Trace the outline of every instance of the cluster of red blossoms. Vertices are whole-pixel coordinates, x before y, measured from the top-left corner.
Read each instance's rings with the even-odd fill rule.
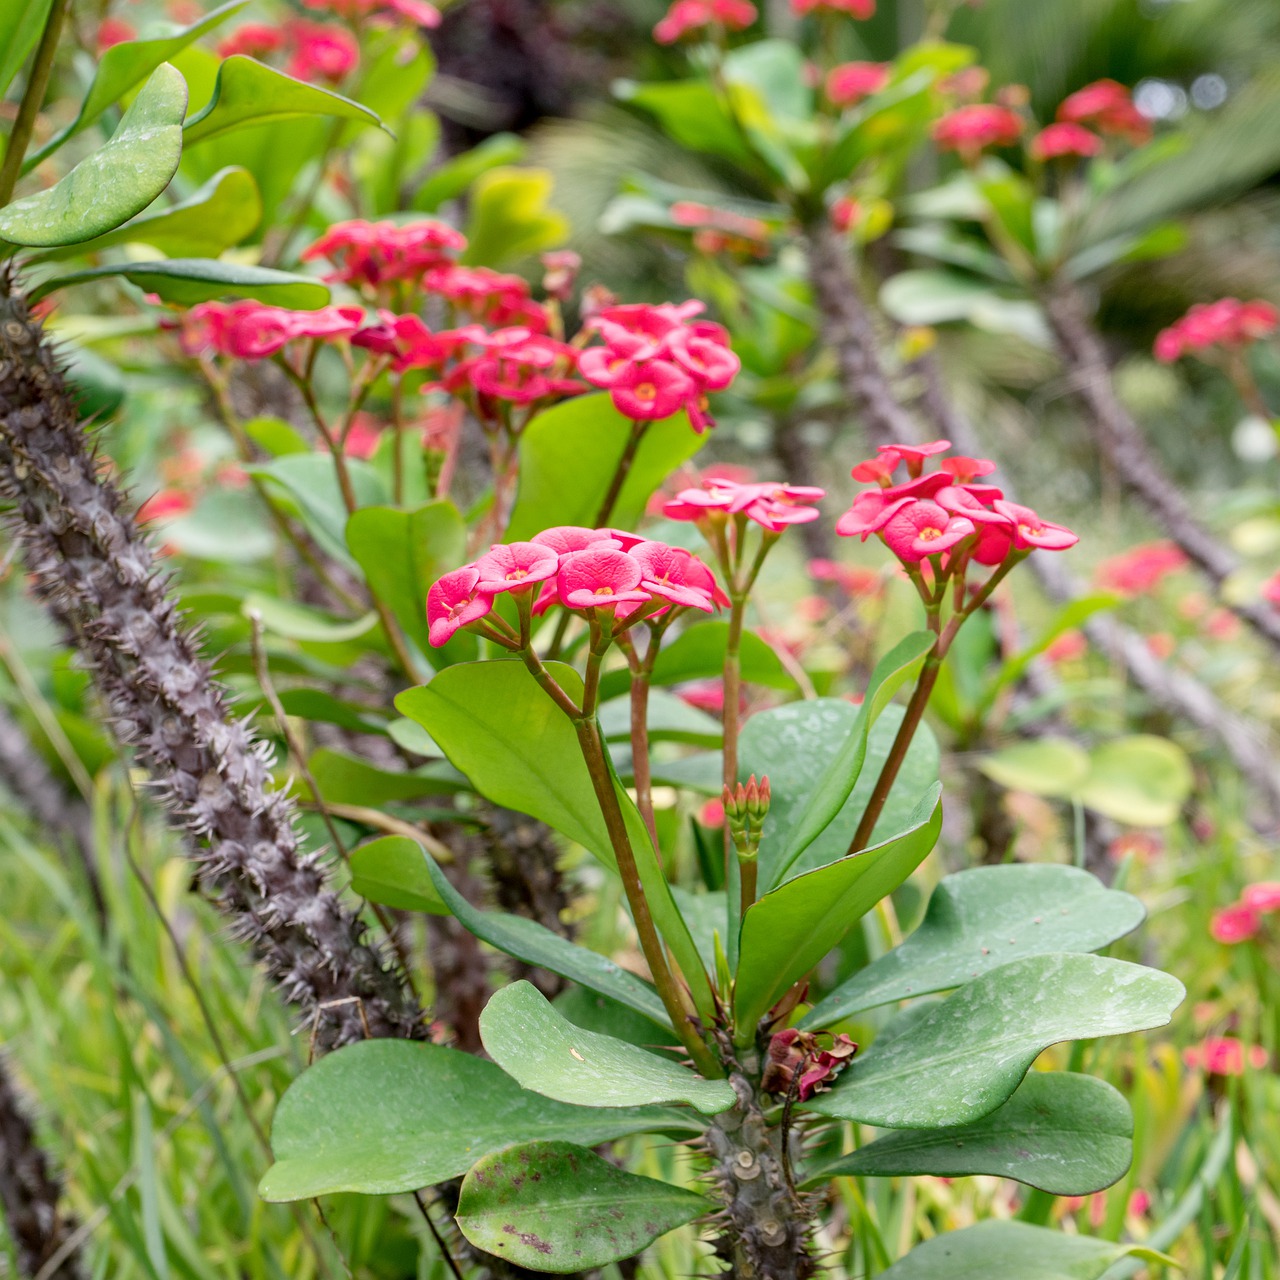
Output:
[[[702,524],[737,517],[754,522],[770,533],[782,533],[788,526],[812,522],[820,516],[819,508],[806,504],[822,499],[825,491],[818,487],[785,485],[774,482],[742,483],[720,477],[707,477],[699,487],[684,489],[663,505],[663,512],[668,518]]]
[[[626,626],[676,607],[709,611],[728,603],[709,568],[691,552],[618,530],[562,526],[543,531],[527,542],[496,544],[475,562],[443,575],[428,591],[427,604],[430,643],[437,647],[446,643],[462,628],[473,628],[502,642],[502,636],[485,627],[484,619],[491,614],[495,598],[505,592],[520,596],[538,592],[529,607],[535,617],[557,604],[574,611],[600,610]]]
[[[608,390],[614,405],[622,415],[637,421],[663,419],[684,408],[698,433],[715,424],[707,409],[706,393],[727,389],[740,369],[740,361],[730,348],[727,330],[713,322],[693,319],[704,309],[700,302],[693,300],[680,304],[638,304],[607,307],[595,314],[587,326],[603,340],[603,345],[582,350],[578,363],[579,372],[592,386]]]
[[[355,220],[335,224],[301,253],[303,261],[328,259],[336,269],[324,276],[325,281],[377,287],[388,281],[418,281],[430,269],[451,263],[450,252],[465,250],[467,239],[454,228],[438,220],[426,219],[404,224]]]
[[[756,8],[749,0],[674,0],[666,15],[655,27],[653,33],[655,40],[662,44],[673,44],[688,35],[716,27],[729,31],[742,31],[754,24],[758,15]]]
[[[370,16],[383,17],[394,15],[427,28],[438,27],[442,19],[441,12],[425,0],[302,0],[303,6],[310,9],[330,12],[353,22]]]
[[[1215,940],[1224,944],[1236,944],[1253,938],[1262,930],[1264,917],[1280,911],[1280,882],[1259,882],[1246,887],[1237,902],[1215,913],[1211,921],[1210,932]]]
[[[1032,509],[1007,501],[998,487],[978,482],[996,468],[991,461],[958,456],[941,460],[938,471],[924,473],[926,459],[950,450],[947,440],[918,446],[900,445],[880,446],[877,456],[856,465],[851,472],[855,479],[877,485],[859,495],[850,510],[837,520],[837,533],[867,539],[873,532],[907,566],[944,553],[986,565],[1000,565],[1014,552],[1025,553],[1035,549],[1064,550],[1077,544],[1078,536],[1062,526],[1044,521]],[[895,481],[896,470],[905,463],[907,477],[904,481]]]
[[[192,357],[213,353],[239,359],[260,359],[273,355],[292,341],[309,339],[330,341],[350,338],[364,325],[364,309],[359,307],[327,306],[313,311],[294,311],[247,300],[229,304],[212,301],[199,304],[184,314],[181,325],[180,340],[184,352]]]
[[[1185,567],[1188,559],[1174,543],[1164,540],[1139,545],[1104,561],[1097,567],[1096,576],[1099,585],[1107,589],[1128,596],[1145,594],[1153,591],[1171,574]]]
[[[888,84],[892,67],[887,63],[861,62],[850,62],[834,66],[825,79],[825,95],[833,106],[844,108],[853,106],[869,96],[879,92]]]
[[[1274,334],[1280,326],[1280,312],[1269,303],[1259,300],[1245,302],[1229,297],[1210,303],[1193,305],[1183,317],[1159,333],[1154,344],[1154,353],[1158,361],[1170,363],[1187,354],[1199,354],[1213,347],[1237,349]]]
[[[344,79],[359,63],[359,46],[351,33],[343,28],[294,18],[278,26],[256,23],[242,25],[219,44],[217,53],[224,58],[240,55],[259,59],[278,52],[288,55],[285,72],[294,78],[306,81],[320,79],[335,83]]]
[[[1152,136],[1152,124],[1136,107],[1128,88],[1111,79],[1102,79],[1085,86],[1068,96],[1060,105],[1056,114],[1059,122],[1081,126],[1090,125],[1103,135],[1118,137],[1136,146],[1146,143]]]

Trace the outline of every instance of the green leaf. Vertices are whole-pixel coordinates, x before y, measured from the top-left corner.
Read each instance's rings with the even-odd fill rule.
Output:
[[[735,1105],[736,1095],[728,1080],[706,1080],[684,1066],[663,1059],[626,1042],[574,1026],[563,1017],[531,983],[521,980],[495,993],[480,1017],[481,1040],[492,1059],[524,1087],[562,1102],[588,1106],[612,1107],[684,1102],[706,1115],[714,1115]]]
[[[328,748],[319,748],[309,758],[309,767],[322,798],[334,804],[350,804],[375,807],[393,802],[418,799],[425,796],[451,794],[463,789],[463,782],[452,769],[438,761],[413,771],[395,772],[378,768],[360,757]]]
[[[22,171],[27,172],[59,148],[62,144],[94,122],[106,109],[119,101],[157,69],[199,38],[245,7],[249,0],[233,0],[209,13],[195,23],[168,36],[124,42],[109,48],[98,59],[94,79],[74,121],[26,160]]]
[[[186,122],[185,145],[191,147],[246,126],[255,126],[312,116],[325,116],[360,120],[382,128],[382,122],[375,112],[332,91],[304,83],[245,56],[235,55],[222,61],[210,101]]]
[[[1192,789],[1194,780],[1190,764],[1181,748],[1167,739],[1152,735],[1133,735],[1104,742],[1090,751],[1090,772],[1076,793],[1081,804],[1117,821],[1136,826],[1162,826],[1175,822]]]
[[[258,416],[243,422],[243,429],[246,436],[273,458],[293,454],[308,454],[314,451],[312,446],[296,427],[280,418],[269,416]]]
[[[788,839],[807,807],[820,779],[859,719],[860,709],[844,699],[820,698],[786,704],[752,715],[744,725],[739,744],[739,775],[769,776],[772,796],[759,853],[759,883],[765,891],[778,884],[781,858]],[[871,728],[858,781],[838,814],[787,871],[790,876],[821,866],[845,855],[906,712],[891,704]],[[936,739],[925,724],[919,725],[872,836],[872,843],[883,841],[906,826],[922,794],[938,779],[939,753]]]
[[[72,272],[43,282],[32,296],[41,297],[56,289],[97,279],[118,276],[167,302],[187,306],[211,299],[234,298],[251,298],[266,304],[301,310],[315,310],[327,304],[330,297],[329,287],[313,278],[268,268],[201,258],[191,258],[115,264]]]
[[[4,95],[16,74],[38,42],[52,7],[52,0],[9,0],[0,9],[0,98]]]
[[[909,1254],[880,1275],[882,1280],[1031,1280],[1099,1280],[1116,1261],[1131,1256],[1157,1260],[1161,1256],[1141,1247],[1079,1236],[1072,1236],[1018,1222],[992,1220],[958,1231],[945,1234],[916,1246]]]
[[[589,1150],[567,1141],[516,1144],[479,1160],[463,1181],[456,1214],[457,1227],[473,1245],[516,1266],[556,1273],[580,1272],[636,1255],[658,1237],[715,1209],[713,1202],[694,1192],[624,1171]]]
[[[640,84],[623,80],[615,84],[614,93],[621,101],[654,115],[665,133],[682,146],[730,160],[749,169],[758,168],[756,157],[745,144],[741,133],[712,86],[703,80]]]
[[[345,531],[349,515],[335,473],[332,460],[327,453],[292,454],[247,468],[249,472],[281,486],[296,504],[308,528],[324,550],[354,569],[357,565],[346,548]],[[388,497],[385,487],[374,468],[360,460],[348,459],[347,466],[359,508],[384,504]]]
[[[431,653],[424,605],[429,587],[438,577],[461,564],[466,556],[466,526],[456,507],[448,501],[436,501],[408,511],[382,506],[363,508],[350,517],[345,529],[346,544],[363,571],[372,592],[390,608],[402,628],[424,654]]]
[[[887,841],[790,880],[765,895],[750,907],[743,918],[734,995],[735,1020],[739,1037],[754,1038],[757,1022],[791,985],[814,967],[877,902],[899,886],[931,851],[941,829],[940,785],[935,784],[921,801],[907,830]]]
[[[665,1030],[668,1040],[673,1036],[661,999],[650,984],[621,968],[606,957],[572,943],[530,919],[502,913],[477,911],[450,883],[442,870],[428,854],[422,857],[426,873],[439,897],[449,910],[470,933],[507,954],[565,977],[638,1013]]]
[[[523,431],[519,447],[519,477],[516,501],[505,537],[509,541],[525,540],[544,529],[564,523],[594,527],[629,440],[633,424],[614,408],[607,393],[597,393],[568,400],[538,415]],[[646,504],[667,475],[694,456],[703,443],[683,412],[647,426],[609,521],[620,528],[631,528],[643,514]]]
[[[660,651],[651,676],[651,685],[658,686],[678,684],[686,681],[721,677],[728,637],[728,622],[720,620],[693,622]],[[743,682],[791,691],[796,688],[794,679],[784,668],[775,651],[753,631],[745,630],[741,638],[740,659]],[[629,668],[622,668],[606,672],[601,682],[601,698],[607,700],[621,696],[629,689],[631,680]]]
[[[144,243],[167,255],[178,257],[215,258],[253,232],[261,220],[262,206],[256,183],[248,170],[238,166],[229,166],[220,170],[192,194],[165,209],[138,217],[108,233],[78,246],[59,248],[41,256],[44,261],[76,254],[94,252],[119,244]]]
[[[1001,786],[1034,794],[1055,797],[1071,796],[1088,776],[1090,768],[1089,754],[1069,738],[1045,737],[1015,743],[982,759],[978,765],[983,773]]]
[[[462,195],[483,174],[498,167],[515,164],[524,156],[528,146],[517,134],[499,133],[488,138],[469,150],[443,163],[429,175],[413,197],[410,206],[416,212],[434,213],[445,203]]]
[[[899,688],[917,673],[934,642],[933,634],[921,631],[909,634],[878,662],[872,673],[859,713],[850,731],[810,795],[801,817],[788,833],[783,852],[778,860],[774,883],[783,880],[791,867],[838,816],[848,800],[861,773],[871,728]]]
[[[267,1201],[287,1201],[343,1192],[394,1194],[416,1190],[464,1174],[478,1159],[511,1143],[556,1138],[592,1145],[637,1132],[698,1130],[687,1113],[649,1109],[577,1108],[523,1090],[498,1067],[471,1055],[439,1046],[399,1040],[367,1040],[326,1055],[294,1081],[280,1101],[273,1121],[272,1142],[276,1162],[261,1181],[260,1193]]]
[[[553,248],[568,237],[571,225],[564,216],[546,207],[554,186],[554,176],[545,169],[503,167],[490,169],[477,177],[470,188],[469,217],[466,229],[468,245],[460,260],[469,264],[482,264],[495,267]]]
[[[246,617],[257,612],[266,631],[294,640],[323,643],[341,643],[360,638],[371,632],[377,624],[376,614],[371,611],[355,619],[341,619],[322,611],[264,594],[250,593],[244,600],[242,612]]]
[[[171,66],[163,63],[153,74],[124,115],[109,142],[89,155],[52,187],[13,202],[0,211],[0,239],[27,247],[46,247],[80,243],[110,231],[144,209],[164,191],[177,168],[182,151],[182,121],[187,102],[187,88],[182,76]]]
[[[1062,1041],[1123,1034],[1165,1025],[1186,994],[1181,982],[1165,973],[1125,962],[1088,955],[1052,954],[1022,958],[976,978],[944,1001],[896,1019],[845,1071],[832,1090],[802,1105],[821,1114],[892,1128],[931,1128],[970,1123],[992,1112],[1010,1097],[1037,1056],[1048,1046]]]
[[[837,1176],[896,1177],[926,1175],[954,1177],[984,1174],[1012,1178],[1055,1195],[1087,1195],[1114,1184],[1128,1169],[1132,1159],[1133,1117],[1125,1097],[1104,1081],[1083,1074],[1031,1071],[1005,1105],[972,1124],[936,1129],[895,1131],[814,1171],[805,1178],[805,1186],[818,1186]]]
[[[422,725],[455,765],[489,800],[540,819],[595,854],[608,868],[617,869],[612,845],[575,732],[567,716],[538,685],[520,661],[491,661],[453,665],[439,672],[428,685],[403,692],[395,699],[398,711]],[[672,897],[670,889],[639,812],[615,778],[614,782],[640,878],[655,921],[705,1017],[711,1017],[711,992],[694,943]],[[565,663],[547,663],[547,668],[565,691],[580,704],[582,695],[581,676]]]
[[[442,900],[427,869],[425,849],[416,841],[402,836],[387,836],[373,840],[354,849],[349,858],[352,891],[370,901],[398,909],[448,916],[449,909]]]
[[[903,943],[871,963],[817,1004],[800,1021],[802,1028],[828,1027],[855,1012],[957,986],[1019,958],[1057,952],[1094,952],[1137,928],[1146,916],[1142,903],[1130,894],[1108,889],[1091,874],[1073,867],[1029,864],[972,868],[943,878],[934,891],[922,923]]]

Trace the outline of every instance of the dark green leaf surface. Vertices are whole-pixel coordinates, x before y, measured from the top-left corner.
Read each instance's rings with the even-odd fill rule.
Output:
[[[75,244],[92,239],[121,225],[152,203],[164,191],[177,168],[182,148],[182,122],[187,102],[187,85],[178,71],[166,63],[157,68],[124,115],[109,142],[89,155],[51,188],[14,201],[0,211],[0,239],[23,246],[42,247]]]
[[[1141,901],[1128,894],[1108,889],[1092,875],[1074,867],[1046,865],[1012,865],[974,868],[945,877],[935,888],[921,926],[899,946],[877,959],[813,1007],[799,1024],[808,1027],[827,1027],[853,1013],[890,1002],[955,987],[1017,958],[1053,952],[1094,952],[1139,927],[1146,913]]]
[[[941,829],[940,785],[935,784],[920,803],[907,830],[887,841],[790,880],[760,898],[744,915],[734,993],[734,1009],[739,1038],[753,1036],[757,1022],[790,985],[810,971],[878,901],[898,887],[932,850]]]
[[[1168,974],[1128,963],[1089,955],[1053,954],[1023,958],[971,981],[946,1000],[896,1020],[845,1070],[833,1090],[802,1105],[807,1109],[889,1128],[933,1128],[970,1123],[992,1112],[1011,1096],[1036,1058],[1047,1046],[1064,1041],[1130,1033],[1165,1025],[1186,994],[1181,983]]]
[[[55,289],[107,277],[118,276],[167,302],[187,306],[211,299],[251,298],[263,303],[298,310],[314,310],[328,304],[330,289],[317,279],[273,269],[202,258],[191,258],[115,264],[68,273],[42,283],[36,295],[41,297]]]
[[[375,112],[332,91],[302,82],[242,55],[235,55],[222,61],[210,101],[186,123],[185,144],[191,147],[245,126],[257,126],[311,116],[326,116],[360,120],[380,127],[382,123]]]
[[[523,917],[475,909],[453,886],[433,859],[423,852],[420,859],[436,894],[470,933],[509,955],[566,977],[586,988],[618,1002],[666,1030],[657,1034],[659,1044],[673,1037],[660,997],[651,985],[620,967],[606,957],[576,945],[534,921]]]
[[[495,993],[480,1017],[481,1038],[489,1055],[525,1088],[560,1101],[585,1106],[619,1107],[684,1101],[706,1115],[714,1115],[733,1106],[737,1098],[728,1080],[707,1080],[677,1063],[665,1061],[627,1042],[579,1028],[566,1020],[531,983],[519,981]]]
[[[577,1272],[632,1257],[661,1235],[714,1210],[715,1203],[696,1193],[620,1169],[589,1150],[566,1141],[517,1144],[485,1157],[474,1166],[463,1182],[456,1218],[459,1229],[473,1245],[518,1266],[555,1273]]]
[[[4,95],[17,72],[37,44],[52,6],[52,0],[8,0],[0,8],[0,98]]]
[[[519,447],[519,476],[517,496],[505,540],[524,540],[549,527],[566,523],[594,527],[631,433],[631,423],[614,408],[606,392],[574,398],[538,415],[524,430]],[[647,427],[609,522],[617,527],[631,529],[664,479],[697,452],[704,440],[691,429],[686,415],[681,413]]]
[[[1112,1264],[1125,1257],[1159,1257],[1139,1247],[1078,1236],[1073,1236],[1013,1221],[988,1221],[963,1230],[945,1234],[919,1245],[882,1275],[882,1280],[1099,1280]]]
[[[1012,1178],[1055,1195],[1087,1195],[1114,1184],[1128,1170],[1132,1157],[1133,1117],[1125,1097],[1104,1081],[1076,1073],[1031,1071],[1005,1105],[973,1124],[947,1128],[895,1131],[814,1171],[804,1181],[811,1188],[838,1176],[894,1177],[924,1175],[955,1177],[981,1174]]]
[[[336,1193],[391,1194],[413,1191],[465,1173],[480,1158],[511,1143],[555,1138],[593,1145],[636,1132],[697,1130],[687,1113],[649,1109],[616,1109],[567,1106],[522,1089],[498,1067],[474,1056],[440,1046],[397,1040],[367,1040],[322,1057],[290,1086],[276,1109],[271,1140],[276,1162],[261,1180],[260,1192],[267,1201],[288,1201]]]
[[[449,915],[449,909],[442,900],[427,869],[425,849],[416,841],[402,836],[387,836],[368,842],[352,851],[349,860],[352,890],[369,901],[399,909],[442,915]]]

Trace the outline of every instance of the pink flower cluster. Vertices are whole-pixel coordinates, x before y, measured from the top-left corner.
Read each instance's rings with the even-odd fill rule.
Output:
[[[1265,1048],[1259,1045],[1247,1046],[1236,1037],[1208,1037],[1199,1045],[1187,1047],[1183,1052],[1184,1065],[1192,1069],[1199,1069],[1210,1075],[1238,1077],[1244,1075],[1247,1066],[1258,1071],[1268,1065],[1269,1057]]]
[[[822,499],[825,491],[817,487],[785,485],[773,482],[743,483],[716,477],[704,478],[699,487],[682,490],[662,507],[667,518],[685,521],[704,522],[738,516],[752,521],[771,533],[781,533],[791,525],[811,522],[820,516],[819,508],[805,504]]]
[[[421,26],[431,28],[438,27],[442,19],[441,12],[425,0],[301,0],[305,8],[333,13],[350,21],[354,21],[367,16],[383,16],[394,15]]]
[[[1078,536],[1061,526],[1043,520],[1031,509],[1005,500],[999,487],[978,482],[994,470],[994,462],[958,456],[942,460],[938,470],[924,473],[926,459],[950,450],[950,442],[938,441],[919,446],[881,446],[876,456],[853,467],[853,478],[878,486],[860,494],[849,511],[837,520],[837,533],[866,540],[874,532],[904,564],[911,565],[941,553],[964,554],[981,565],[999,565],[1013,552],[1028,552],[1035,549],[1064,550],[1077,544]],[[895,480],[896,469],[905,463],[907,474],[905,481]]]
[[[445,645],[460,629],[480,622],[491,613],[495,597],[505,592],[522,593],[539,590],[531,609],[536,616],[557,604],[572,610],[601,610],[618,619],[637,621],[672,608],[692,608],[707,612],[727,603],[709,568],[689,551],[613,529],[592,529],[576,526],[561,526],[544,531],[525,543],[497,544],[475,562],[444,575],[428,590],[427,605],[430,644]]]
[[[595,387],[607,389],[617,411],[636,421],[659,420],[685,409],[697,433],[715,425],[706,405],[706,393],[727,389],[740,369],[740,361],[730,348],[727,331],[716,323],[692,319],[704,309],[698,300],[678,304],[608,306],[594,315],[587,325],[603,340],[603,346],[586,348],[579,357],[580,374]]]
[[[891,69],[888,63],[860,62],[850,62],[835,66],[827,75],[825,83],[825,95],[834,106],[843,108],[852,106],[883,89],[889,81]]]
[[[858,20],[867,20],[874,16],[876,9],[876,0],[791,0],[791,6],[794,13],[802,17],[814,13],[843,14]]]
[[[1280,911],[1280,882],[1260,882],[1247,886],[1236,903],[1214,913],[1209,930],[1215,940],[1226,945],[1237,944],[1255,937],[1262,930],[1264,917]]]
[[[728,31],[741,31],[751,26],[759,16],[755,7],[749,0],[674,0],[667,13],[654,28],[653,34],[656,41],[662,44],[673,44],[688,35],[718,26]]]
[[[1127,551],[1103,561],[1097,568],[1096,579],[1102,587],[1126,596],[1145,594],[1155,590],[1166,577],[1186,566],[1188,558],[1173,542],[1162,540],[1136,546]]]
[[[301,80],[323,79],[335,83],[345,78],[359,63],[359,47],[351,33],[343,28],[294,18],[277,27],[258,23],[244,24],[219,44],[218,53],[224,58],[238,55],[259,58],[282,51],[290,55],[285,69],[287,74]]]
[[[1061,121],[1049,125],[1038,133],[1030,142],[1029,151],[1034,158],[1041,161],[1069,157],[1087,158],[1099,154],[1103,145],[1102,139],[1081,125],[1071,122]]]
[[[1105,135],[1120,137],[1134,145],[1140,145],[1150,140],[1152,133],[1151,123],[1135,106],[1129,89],[1113,80],[1103,79],[1086,86],[1068,96],[1059,106],[1057,114],[1058,121],[1078,125],[1091,125]]]
[[[402,224],[354,220],[335,224],[301,253],[303,261],[327,258],[337,268],[323,278],[330,283],[338,282],[376,287],[388,281],[419,281],[428,270],[451,263],[450,252],[464,249],[467,243],[464,235],[444,223],[431,218]]]
[[[1022,135],[1024,121],[1016,112],[1006,107],[993,104],[976,103],[959,107],[945,115],[933,125],[932,135],[935,143],[941,150],[954,150],[967,162],[973,162],[984,149],[994,146],[1008,146],[1017,142]]]
[[[1158,361],[1170,363],[1189,353],[1198,354],[1212,347],[1239,348],[1274,334],[1280,326],[1280,312],[1272,304],[1259,300],[1245,302],[1229,297],[1210,303],[1194,305],[1182,318],[1158,334],[1153,349]]]
[[[211,301],[194,306],[182,317],[180,339],[184,352],[191,356],[200,356],[211,352],[232,358],[262,359],[279,351],[292,341],[303,339],[329,340],[350,339],[364,323],[364,310],[358,307],[330,306],[310,311],[296,311],[247,300],[228,304]]]

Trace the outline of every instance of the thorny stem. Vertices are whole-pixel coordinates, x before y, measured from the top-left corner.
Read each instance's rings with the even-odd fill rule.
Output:
[[[23,160],[50,81],[64,23],[71,6],[71,0],[55,0],[46,22],[14,124],[9,135],[0,172],[0,209],[9,203],[22,169]]]
[[[679,1038],[700,1072],[709,1079],[723,1076],[720,1065],[691,1022],[672,973],[645,894],[594,711],[576,705],[529,646],[520,649],[520,657],[537,682],[571,719],[605,824],[644,955],[659,994]]]

